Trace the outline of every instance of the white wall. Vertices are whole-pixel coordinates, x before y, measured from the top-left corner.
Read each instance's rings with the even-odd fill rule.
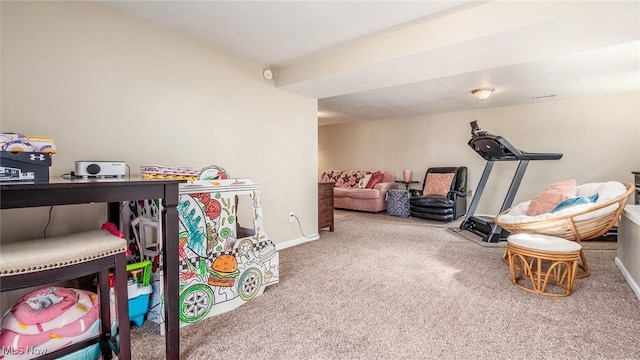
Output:
[[[520,150],[531,152],[557,152],[565,154],[562,159],[554,161],[531,161],[513,204],[529,199],[554,181],[574,178],[580,183],[610,180],[633,182],[631,171],[640,170],[640,98],[638,93],[594,97],[479,110],[454,112],[400,119],[394,119],[323,126],[319,130],[319,172],[328,169],[392,169],[400,179],[402,169],[412,169],[414,180],[422,181],[427,168],[435,166],[455,166],[464,165],[469,168],[469,188],[475,190],[486,162],[467,145],[470,135],[470,121],[477,120],[482,129],[504,137]],[[495,214],[500,209],[518,162],[503,162],[495,165],[479,205],[478,213]]]
[[[277,244],[302,238],[297,225],[288,223],[288,213],[293,210],[301,221],[304,234],[317,234],[317,102],[276,88],[261,77],[263,65],[249,61],[195,40],[120,13],[92,2],[0,2],[2,21],[2,116],[0,130],[53,137],[58,148],[50,173],[55,177],[73,170],[75,160],[125,160],[134,175],[139,174],[139,164],[148,163],[164,165],[203,167],[214,164],[224,167],[232,176],[252,178],[261,185],[266,234]],[[105,205],[55,207],[48,233],[54,235],[95,228],[105,220]],[[48,219],[48,208],[2,211],[1,235],[4,241],[40,237]]]

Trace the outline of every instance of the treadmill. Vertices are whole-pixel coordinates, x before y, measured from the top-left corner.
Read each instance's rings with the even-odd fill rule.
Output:
[[[510,143],[503,137],[490,134],[480,129],[476,120],[470,123],[472,136],[468,143],[471,148],[487,162],[469,208],[461,225],[460,229],[469,231],[481,237],[483,241],[491,243],[506,239],[509,233],[494,223],[494,217],[480,215],[476,216],[475,212],[492,169],[495,161],[520,161],[501,208],[500,213],[511,207],[513,201],[530,160],[557,160],[563,157],[563,153],[532,153],[519,150]]]

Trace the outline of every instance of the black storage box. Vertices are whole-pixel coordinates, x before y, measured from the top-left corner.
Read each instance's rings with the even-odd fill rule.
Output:
[[[16,153],[5,151],[0,151],[0,182],[13,181],[45,182],[49,182],[49,168],[51,165],[51,153],[21,152]]]

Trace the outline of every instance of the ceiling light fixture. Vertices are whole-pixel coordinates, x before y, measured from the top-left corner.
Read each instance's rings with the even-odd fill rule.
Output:
[[[265,80],[272,80],[274,75],[272,70],[268,68],[267,68],[263,70],[263,76]]]
[[[491,96],[492,93],[495,89],[487,87],[482,87],[484,88],[475,89],[470,92],[478,99],[482,101],[483,100]]]

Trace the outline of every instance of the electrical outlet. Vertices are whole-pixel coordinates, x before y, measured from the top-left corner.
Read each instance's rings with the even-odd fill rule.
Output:
[[[289,222],[292,223],[294,222],[294,216],[295,216],[293,211],[289,213]]]

